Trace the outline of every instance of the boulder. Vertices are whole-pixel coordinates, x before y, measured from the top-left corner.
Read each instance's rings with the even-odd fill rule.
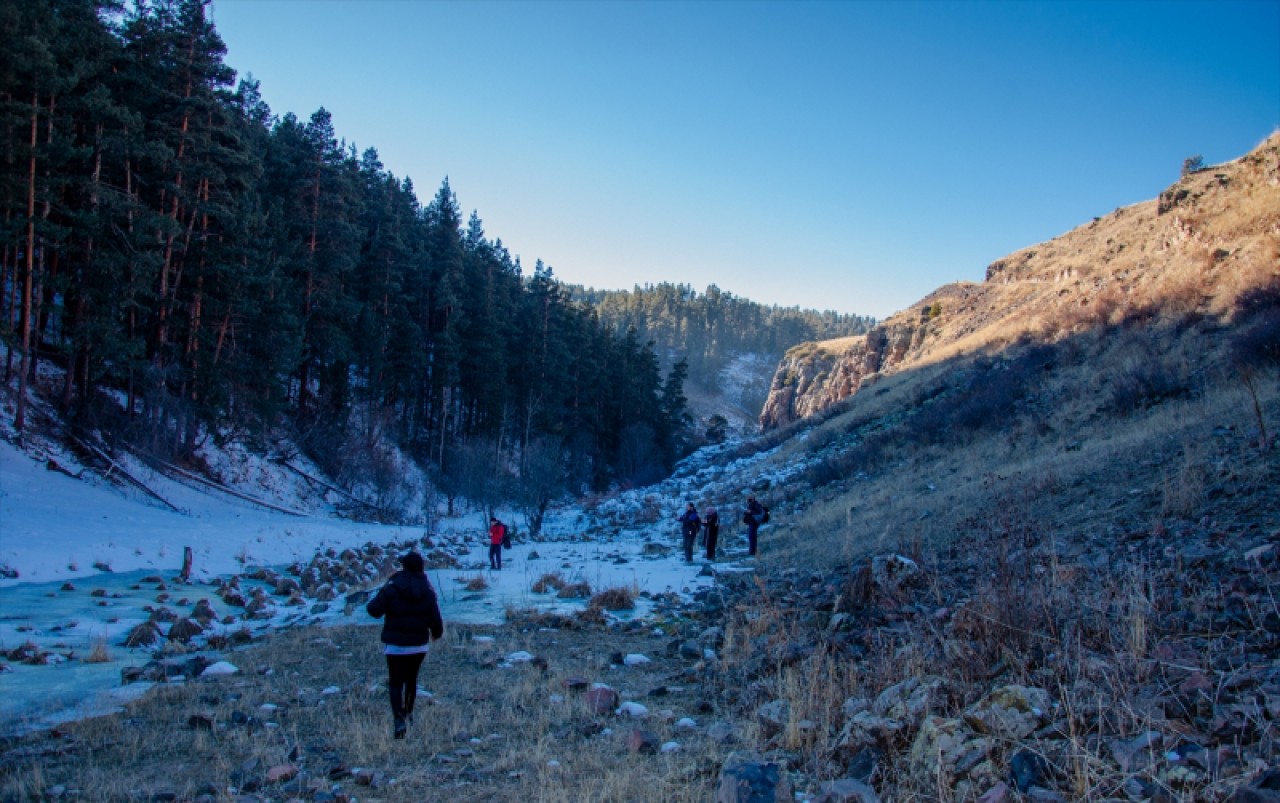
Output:
[[[861,781],[849,778],[820,783],[818,794],[812,799],[812,803],[879,803],[879,798],[874,789]]]
[[[767,761],[757,754],[734,752],[729,755],[722,766],[715,793],[714,803],[792,803],[794,798],[790,782],[780,762]]]
[[[635,729],[628,734],[626,742],[628,752],[634,754],[656,754],[659,748],[660,740],[657,734],[647,730]]]
[[[976,737],[968,728],[962,720],[928,716],[922,722],[910,750],[909,767],[918,780],[928,783],[945,783],[949,786],[969,768],[985,759],[991,748],[989,740]]]
[[[964,713],[963,717],[966,723],[977,732],[1015,740],[1025,739],[1048,722],[1052,702],[1048,692],[1042,689],[1017,685],[1008,685],[995,689]]]
[[[584,696],[584,700],[592,712],[599,714],[612,712],[618,707],[619,695],[614,689],[604,685],[597,685],[588,690]]]
[[[935,676],[927,676],[923,678],[910,678],[887,688],[877,697],[872,706],[872,711],[879,716],[904,722],[914,727],[930,712],[935,701],[949,694],[948,688],[945,680]]]
[[[766,739],[782,731],[787,726],[789,718],[789,706],[785,700],[773,700],[758,707],[754,715],[761,728]]]

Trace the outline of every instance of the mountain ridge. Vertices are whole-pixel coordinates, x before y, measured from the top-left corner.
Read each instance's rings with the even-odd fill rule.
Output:
[[[1273,132],[1256,148],[1235,160],[1188,173],[1153,199],[1121,207],[1050,240],[1023,248],[989,264],[982,283],[958,282],[943,285],[860,336],[798,345],[789,350],[777,366],[759,423],[767,431],[819,413],[889,374],[958,354],[985,350],[1026,337],[1049,342],[1091,328],[1137,319],[1153,319],[1190,315],[1229,318],[1234,301],[1243,293],[1278,280],[1280,259],[1280,132]]]

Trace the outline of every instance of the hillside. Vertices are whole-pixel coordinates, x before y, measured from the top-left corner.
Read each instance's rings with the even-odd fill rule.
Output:
[[[947,284],[860,336],[791,348],[777,369],[760,422],[767,430],[822,411],[882,377],[961,355],[997,349],[1022,337],[1048,343],[1126,323],[1177,321],[1196,315],[1229,320],[1235,300],[1248,291],[1277,281],[1280,259],[1280,134],[1274,134],[1253,151],[1237,160],[1186,175],[1155,199],[1113,211],[1048,242],[1025,248],[989,265],[985,282]]]

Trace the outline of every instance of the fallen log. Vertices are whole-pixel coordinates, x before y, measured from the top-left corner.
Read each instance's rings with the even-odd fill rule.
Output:
[[[108,467],[105,477],[110,479],[110,474],[117,471],[128,481],[151,497],[157,500],[175,512],[181,513],[185,512],[170,502],[133,475],[98,447],[75,436],[70,434],[73,441],[107,463]]]
[[[362,499],[341,488],[316,477],[305,471],[295,466],[287,460],[281,458],[276,461],[286,468],[298,474],[308,481],[339,494],[352,501],[380,512],[386,512],[380,506]]]
[[[170,471],[181,477],[200,483],[242,500],[279,512],[300,517],[306,517],[304,513],[269,502],[231,488],[161,460],[152,461],[163,470]]]

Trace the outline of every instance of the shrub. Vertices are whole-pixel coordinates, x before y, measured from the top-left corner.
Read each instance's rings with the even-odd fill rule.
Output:
[[[1191,383],[1184,368],[1162,359],[1152,359],[1133,363],[1118,373],[1111,384],[1109,392],[1109,401],[1111,408],[1120,413],[1128,413],[1151,407],[1164,401],[1187,397],[1191,392]]]
[[[1267,285],[1250,289],[1240,294],[1234,302],[1242,326],[1232,338],[1231,347],[1232,357],[1237,366],[1244,368],[1280,364],[1280,282],[1273,282]]]
[[[590,584],[586,582],[578,582],[565,585],[559,591],[556,596],[563,599],[586,599],[591,597],[592,591]]]
[[[1232,357],[1238,366],[1260,366],[1280,364],[1280,307],[1274,307],[1255,314],[1249,324],[1233,337],[1231,345]]]
[[[613,611],[620,610],[630,610],[635,607],[634,598],[634,589],[620,586],[604,590],[592,596],[589,603],[590,607]]]
[[[105,638],[96,638],[93,642],[89,653],[84,660],[85,663],[106,663],[111,661],[106,640]]]
[[[958,433],[988,431],[1003,427],[1022,413],[1027,400],[1033,396],[1042,377],[1055,366],[1059,358],[1057,346],[1034,343],[1024,346],[1005,361],[977,360],[971,369],[956,374],[952,385],[944,391],[935,388],[928,404],[924,404],[910,422],[911,434],[922,443],[936,444],[952,441]]]
[[[1246,318],[1268,310],[1280,309],[1280,281],[1275,281],[1263,286],[1250,288],[1242,292],[1235,300],[1234,304],[1237,310]]]
[[[560,591],[568,584],[567,580],[559,573],[545,573],[533,583],[531,590],[535,593],[545,593],[549,591]]]

